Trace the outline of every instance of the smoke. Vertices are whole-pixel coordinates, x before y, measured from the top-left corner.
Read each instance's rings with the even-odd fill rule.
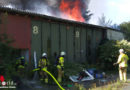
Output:
[[[5,7],[14,8],[18,9],[22,9],[22,7],[21,0],[0,0],[0,6]]]
[[[48,5],[48,6],[56,8],[59,6],[61,0],[45,0],[45,1]]]
[[[42,14],[56,17],[60,17],[63,18],[63,13],[60,9],[60,7],[59,9],[62,0],[0,0],[0,5],[2,2],[2,6],[3,5],[6,7],[19,9],[23,10],[27,10],[33,12]],[[90,0],[78,0],[82,5],[80,5],[81,7],[81,14],[84,14],[88,8],[88,5]],[[75,2],[76,0],[64,0],[70,2]]]
[[[41,2],[43,3],[39,2],[34,2],[36,3],[30,4],[33,6],[27,6],[29,7],[25,10],[27,10],[27,9],[32,11],[36,13],[44,14],[50,16],[56,16],[57,11],[58,12],[55,7],[52,6],[52,7],[48,5],[48,4],[44,2],[45,3]]]

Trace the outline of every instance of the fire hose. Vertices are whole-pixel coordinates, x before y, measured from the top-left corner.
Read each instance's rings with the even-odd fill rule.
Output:
[[[58,82],[55,78],[50,72],[43,68],[41,69],[44,71],[51,76],[56,83],[59,87],[61,90],[65,90]],[[32,71],[36,71],[40,70],[40,68],[37,68]]]

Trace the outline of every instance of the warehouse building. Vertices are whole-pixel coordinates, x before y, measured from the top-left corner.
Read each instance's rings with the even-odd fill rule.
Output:
[[[60,51],[65,51],[66,53],[66,61],[71,62],[83,62],[87,61],[90,63],[94,63],[96,59],[96,55],[97,49],[102,40],[106,39],[113,40],[119,40],[124,39],[123,33],[117,30],[112,29],[110,28],[93,25],[79,22],[62,19],[48,16],[28,11],[13,9],[5,7],[0,7],[0,32],[2,33],[6,33],[9,37],[13,39],[14,41],[11,45],[16,48],[20,49],[21,51],[21,55],[25,56],[27,61],[29,62],[33,61],[34,56],[34,52],[36,52],[37,57],[37,61],[40,58],[42,53],[45,52],[47,53],[49,58],[53,61],[55,60],[55,53],[59,54]]]

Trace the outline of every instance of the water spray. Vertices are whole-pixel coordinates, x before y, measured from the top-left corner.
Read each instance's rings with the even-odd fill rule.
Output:
[[[36,51],[34,51],[34,60],[35,68],[37,68],[37,60],[36,55]]]
[[[36,51],[34,51],[34,67],[37,68],[37,60],[36,55]],[[33,78],[34,81],[36,78],[38,73],[36,71]]]

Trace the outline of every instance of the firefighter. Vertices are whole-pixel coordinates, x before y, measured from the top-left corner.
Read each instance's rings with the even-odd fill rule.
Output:
[[[64,60],[65,52],[62,51],[60,54],[60,55],[57,62],[58,62],[57,65],[58,75],[58,79],[57,77],[58,82],[62,82],[62,78],[64,75]]]
[[[16,70],[22,77],[24,74],[25,68],[27,64],[27,62],[25,62],[25,58],[23,56],[19,58],[16,62]]]
[[[114,63],[114,65],[119,64],[119,76],[121,81],[126,82],[127,80],[127,69],[128,65],[127,62],[129,59],[127,55],[125,54],[123,49],[120,49],[119,52],[120,54],[116,63]]]
[[[43,81],[45,78],[45,83],[48,83],[48,77],[47,73],[42,70],[43,68],[47,70],[48,64],[49,66],[49,60],[48,62],[47,54],[45,53],[43,53],[41,59],[39,61],[40,75],[41,76],[40,80]]]

